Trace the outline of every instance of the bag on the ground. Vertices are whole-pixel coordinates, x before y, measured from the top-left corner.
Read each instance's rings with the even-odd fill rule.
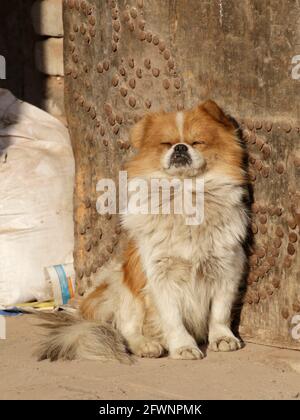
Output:
[[[73,243],[73,206],[72,201],[74,174],[74,161],[68,132],[62,123],[43,111],[29,104],[16,99],[9,91],[0,88],[0,306],[10,305],[20,302],[52,298],[49,294],[50,289],[45,277],[43,268],[62,263],[72,263]]]

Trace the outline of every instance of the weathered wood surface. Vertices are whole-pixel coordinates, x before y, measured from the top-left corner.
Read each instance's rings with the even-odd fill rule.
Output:
[[[253,191],[253,216],[252,227],[254,242],[250,259],[251,270],[248,279],[248,288],[241,316],[241,333],[246,339],[267,344],[300,349],[300,342],[291,335],[293,316],[300,313],[300,260],[299,237],[300,215],[300,147],[299,139],[300,121],[300,81],[292,79],[292,57],[300,53],[300,6],[298,1],[272,2],[265,0],[237,2],[233,0],[192,1],[188,0],[98,0],[82,1],[66,0],[64,6],[65,40],[66,106],[76,163],[75,210],[75,262],[79,292],[83,293],[93,281],[93,274],[101,269],[103,262],[123,249],[117,215],[109,219],[98,215],[95,208],[97,181],[103,176],[115,178],[122,163],[132,153],[128,140],[128,129],[142,113],[163,108],[168,110],[187,108],[208,97],[213,98],[240,122],[250,155],[249,168]]]

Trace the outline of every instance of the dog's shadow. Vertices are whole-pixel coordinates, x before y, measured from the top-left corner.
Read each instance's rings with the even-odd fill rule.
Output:
[[[249,218],[249,222],[247,228],[247,232],[243,245],[244,250],[246,257],[246,263],[245,268],[242,279],[240,284],[238,296],[234,304],[232,314],[232,323],[231,327],[234,334],[240,339],[239,328],[241,320],[241,315],[243,307],[245,296],[247,289],[248,285],[247,280],[250,270],[249,259],[254,242],[254,236],[251,227],[252,212],[251,208],[254,201],[253,187],[249,180],[249,156],[247,147],[247,143],[243,135],[243,131],[238,123],[234,118],[230,117],[231,120],[236,127],[238,139],[244,151],[243,158],[243,169],[247,175],[247,181],[245,185],[244,205],[246,207]]]

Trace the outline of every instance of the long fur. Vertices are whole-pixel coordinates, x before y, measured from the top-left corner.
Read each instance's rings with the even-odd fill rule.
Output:
[[[132,142],[139,152],[127,165],[129,179],[140,177],[150,183],[153,178],[172,180],[173,178],[190,179],[204,178],[204,219],[202,224],[193,226],[186,224],[184,214],[127,214],[122,216],[122,224],[127,233],[128,242],[121,265],[111,263],[92,279],[96,287],[84,299],[76,318],[59,315],[54,324],[50,323],[51,331],[41,347],[40,359],[48,358],[52,360],[80,358],[98,359],[107,358],[128,359],[128,352],[141,357],[159,357],[167,352],[173,359],[199,359],[204,356],[198,346],[199,342],[207,342],[213,351],[231,351],[241,348],[241,343],[231,330],[231,315],[245,267],[246,260],[243,245],[247,233],[248,217],[245,201],[246,176],[243,168],[244,152],[237,136],[236,128],[232,122],[214,102],[208,101],[192,110],[180,113],[160,113],[147,115],[133,127]],[[171,164],[177,143],[184,143],[188,149],[189,164],[183,167]],[[140,200],[149,200],[149,191]]]
[[[55,361],[59,359],[66,360],[82,359],[97,360],[118,360],[124,363],[131,363],[133,360],[128,352],[122,335],[120,334],[108,324],[99,323],[91,321],[86,321],[79,318],[75,315],[62,312],[48,314],[44,313],[38,313],[38,319],[46,321],[38,325],[50,330],[48,334],[40,344],[40,346],[36,353],[39,361],[47,359],[51,361]]]

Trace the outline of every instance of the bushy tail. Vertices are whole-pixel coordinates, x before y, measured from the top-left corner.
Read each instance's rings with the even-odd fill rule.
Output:
[[[102,360],[117,360],[127,363],[132,363],[132,357],[128,352],[123,337],[114,329],[110,325],[94,321],[86,321],[81,319],[76,315],[70,314],[62,311],[54,313],[38,313],[38,318],[47,321],[39,325],[50,330],[48,335],[45,336],[36,354],[39,360],[49,359],[53,361],[60,359],[68,360],[79,359]]]

